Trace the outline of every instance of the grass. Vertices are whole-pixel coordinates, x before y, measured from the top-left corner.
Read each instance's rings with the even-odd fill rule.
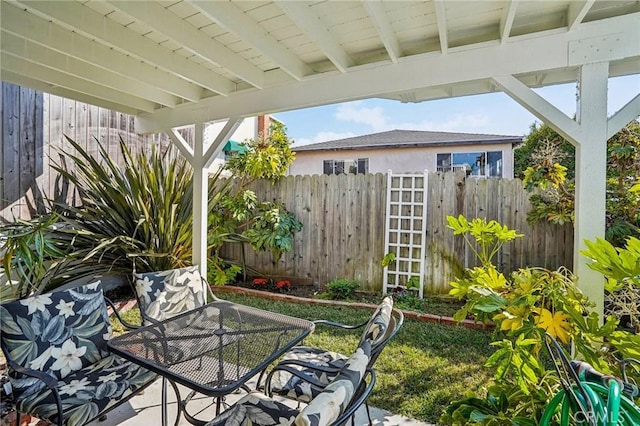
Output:
[[[489,345],[491,338],[488,332],[405,319],[404,326],[384,350],[374,366],[377,376],[377,384],[368,401],[373,405],[395,413],[431,423],[437,422],[444,408],[452,401],[462,398],[469,391],[480,391],[492,375],[492,371],[482,366],[492,351]],[[234,302],[307,319],[325,319],[350,324],[358,324],[368,319],[372,312],[364,309],[289,303],[235,294],[225,294],[224,299]],[[314,332],[305,339],[305,344],[349,354],[353,352],[361,334],[319,325]],[[125,313],[125,319],[134,322],[140,317],[136,309]],[[124,331],[114,325],[115,333]]]

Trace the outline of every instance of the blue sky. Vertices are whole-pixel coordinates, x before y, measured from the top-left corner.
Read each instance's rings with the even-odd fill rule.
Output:
[[[357,101],[274,114],[286,124],[289,137],[295,141],[296,146],[397,129],[443,131],[508,135],[525,135],[536,118],[504,93],[492,93],[480,95],[424,102],[416,104],[405,104],[395,101],[376,99]],[[609,79],[609,102],[608,109],[610,116],[640,92],[640,75],[623,77]],[[569,116],[573,116],[576,111],[576,84],[565,84],[536,89],[538,93]]]

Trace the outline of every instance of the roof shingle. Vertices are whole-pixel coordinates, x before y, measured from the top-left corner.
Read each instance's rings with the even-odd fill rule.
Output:
[[[460,133],[429,131],[399,130],[392,130],[377,133],[301,146],[291,148],[295,151],[310,151],[333,150],[389,148],[417,147],[422,146],[438,146],[458,144],[472,144],[505,143],[514,144],[521,143],[523,138],[518,136],[483,134]]]

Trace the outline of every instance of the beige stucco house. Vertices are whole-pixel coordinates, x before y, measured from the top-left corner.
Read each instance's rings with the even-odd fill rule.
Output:
[[[293,148],[296,153],[296,158],[289,170],[290,175],[312,174],[369,173],[386,172],[390,169],[396,173],[405,173],[429,171],[450,171],[465,170],[469,176],[513,178],[513,149],[522,142],[522,137],[516,136],[401,130],[393,130],[384,132],[313,144]]]

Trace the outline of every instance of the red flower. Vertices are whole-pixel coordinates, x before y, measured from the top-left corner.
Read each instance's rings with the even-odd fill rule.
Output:
[[[278,289],[289,288],[291,285],[290,281],[286,280],[281,280],[276,283],[276,286]]]
[[[266,285],[267,283],[267,279],[263,278],[255,278],[253,281],[253,285],[255,286],[259,286]]]

